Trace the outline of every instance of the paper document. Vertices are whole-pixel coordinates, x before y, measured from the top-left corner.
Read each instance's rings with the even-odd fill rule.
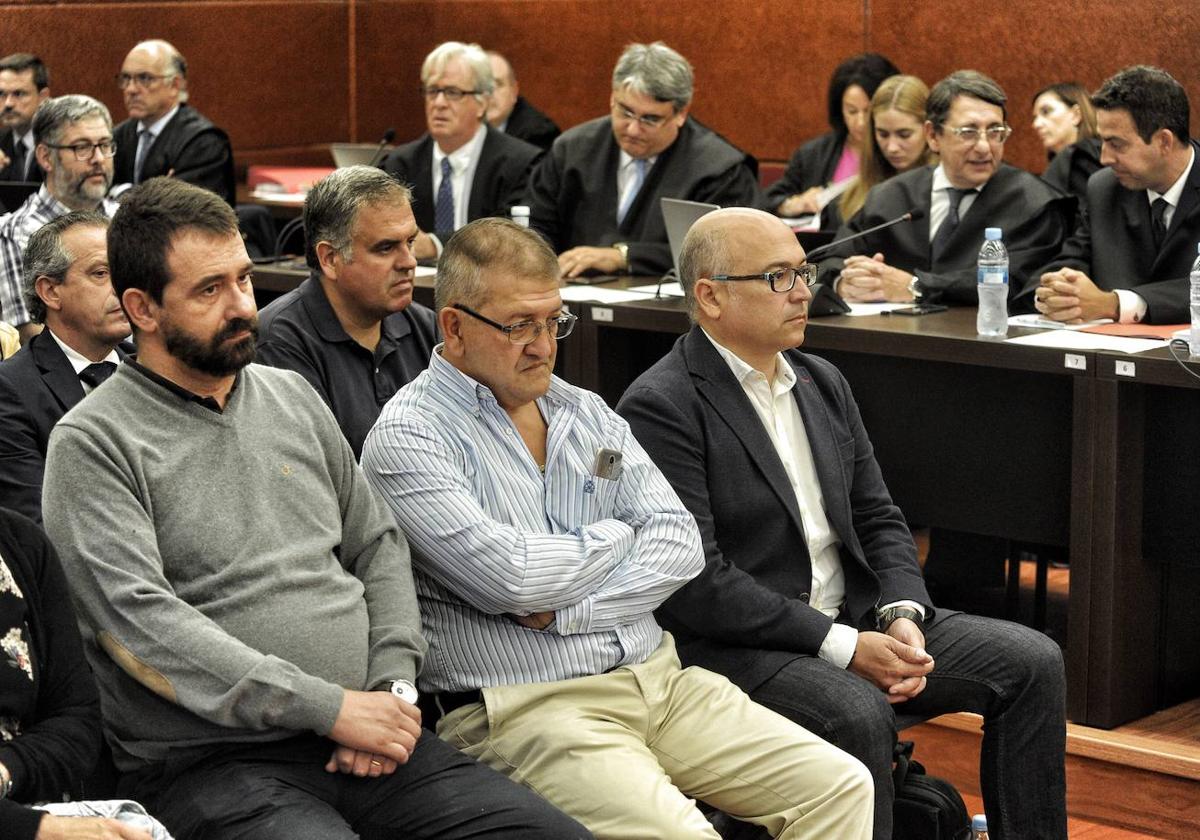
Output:
[[[1006,339],[1008,343],[1064,349],[1083,350],[1109,350],[1133,354],[1163,347],[1166,342],[1159,340],[1130,338],[1083,332],[1076,330],[1048,330],[1030,335]]]
[[[420,278],[435,277],[437,273],[437,270],[435,266],[424,266],[418,265],[415,270],[415,277]]]
[[[642,301],[653,298],[653,290],[649,293],[627,289],[618,289],[594,286],[567,285],[560,288],[561,298],[565,301],[589,301],[614,304],[635,301]]]
[[[684,297],[685,293],[680,283],[675,281],[661,283],[661,297]],[[660,285],[656,283],[648,285],[632,287],[627,291],[643,293],[653,298]]]
[[[910,301],[908,302],[890,302],[864,303],[846,302],[850,307],[850,312],[844,314],[850,316],[861,316],[878,315],[898,309],[908,307],[914,304]]]
[[[1008,322],[1010,326],[1038,329],[1067,330],[1077,330],[1104,325],[1113,323],[1110,319],[1101,319],[1075,324],[1070,324],[1045,318],[1044,316],[1035,313],[1031,314],[1013,315],[1009,317]]]

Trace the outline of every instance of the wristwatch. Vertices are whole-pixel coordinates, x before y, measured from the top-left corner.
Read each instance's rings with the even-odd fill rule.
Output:
[[[401,699],[415,706],[419,697],[419,693],[415,685],[411,681],[401,679],[382,684],[382,688],[388,690],[392,695]]]
[[[920,301],[924,295],[924,290],[918,277],[914,274],[911,278],[908,285],[908,290],[913,297],[914,301]]]
[[[5,765],[0,762],[0,800],[8,799],[13,786],[13,780],[11,774]]]
[[[629,267],[629,259],[628,254],[629,248],[628,243],[622,242],[616,242],[611,246],[619,252],[622,263],[622,268],[627,270]]]
[[[878,613],[877,625],[880,632],[886,632],[892,623],[899,618],[906,618],[914,622],[923,635],[925,630],[923,614],[918,609],[908,606],[899,605],[887,608]]]

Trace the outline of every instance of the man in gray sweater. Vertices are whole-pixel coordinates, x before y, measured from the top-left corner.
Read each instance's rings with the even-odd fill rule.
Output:
[[[109,232],[112,280],[136,334],[139,354],[61,421],[51,440],[43,498],[45,523],[64,560],[81,620],[88,657],[99,682],[107,734],[122,778],[122,793],[143,801],[180,840],[210,836],[321,840],[358,837],[587,837],[586,831],[522,787],[467,759],[421,728],[414,681],[424,652],[405,539],[367,484],[330,411],[300,375],[253,364],[257,321],[248,259],[231,208],[212,193],[173,179],[152,179],[130,191]]]

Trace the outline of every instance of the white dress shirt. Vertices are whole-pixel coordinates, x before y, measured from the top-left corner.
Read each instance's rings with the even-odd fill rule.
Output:
[[[74,370],[77,377],[85,368],[94,363],[64,342],[51,330],[47,327],[46,331],[60,347]],[[100,362],[111,362],[115,364],[120,364],[120,359],[114,347]],[[80,379],[85,394],[90,393],[93,387],[89,384]]]
[[[950,202],[947,190],[953,186],[945,173],[943,165],[939,163],[934,170],[931,187],[929,239],[931,243],[936,236],[938,230],[948,215]],[[958,213],[960,221],[966,214],[978,196],[978,189],[961,196],[958,208]]]
[[[433,145],[433,194],[436,198],[442,179],[442,160],[448,157],[451,167],[451,185],[454,202],[454,229],[457,230],[468,223],[468,207],[473,179],[486,135],[486,126],[481,123],[472,139],[447,156],[435,141]]]
[[[622,149],[619,153],[619,159],[617,171],[617,193],[618,199],[617,208],[624,207],[631,196],[627,194],[638,186],[636,176],[636,160]],[[645,158],[646,166],[645,178],[648,179],[658,156]]]

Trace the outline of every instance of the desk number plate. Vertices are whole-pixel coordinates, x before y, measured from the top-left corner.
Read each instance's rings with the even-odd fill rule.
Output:
[[[591,320],[598,322],[604,322],[611,323],[613,320],[613,309],[606,307],[591,307]]]
[[[1136,367],[1134,362],[1130,361],[1115,361],[1115,375],[1125,377],[1136,378]]]
[[[1077,370],[1087,370],[1087,361],[1085,356],[1071,353],[1066,353],[1064,356],[1064,367]]]

